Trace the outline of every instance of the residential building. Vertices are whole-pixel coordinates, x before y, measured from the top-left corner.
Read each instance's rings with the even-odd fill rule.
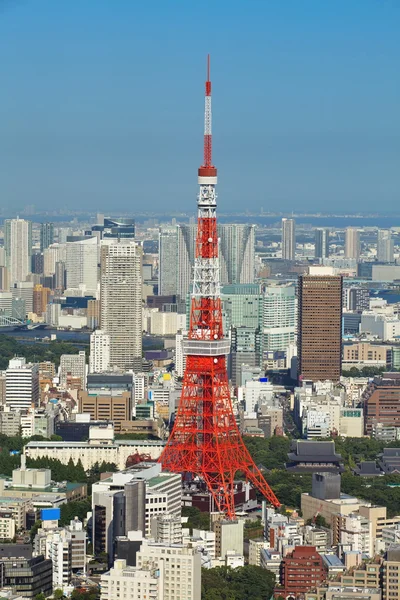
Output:
[[[221,519],[214,522],[215,542],[215,556],[225,559],[228,551],[233,551],[239,555],[243,555],[244,522],[241,520],[232,520],[230,521]]]
[[[54,224],[50,222],[45,222],[41,224],[40,233],[40,252],[42,252],[54,243]]]
[[[0,540],[3,541],[8,540],[12,540],[16,533],[16,525],[13,513],[5,511],[3,512],[0,511]]]
[[[62,354],[60,360],[60,385],[64,388],[66,388],[68,384],[68,379],[72,377],[80,379],[80,389],[84,389],[86,386],[86,374],[87,370],[86,363],[86,356],[84,351],[79,351],[79,353],[75,355],[71,354]]]
[[[394,251],[393,244],[392,235],[390,230],[378,230],[377,239],[377,258],[378,262],[383,263],[394,263]]]
[[[29,281],[16,281],[11,289],[13,296],[13,301],[22,300],[25,302],[24,318],[28,313],[33,312],[33,282]]]
[[[324,259],[329,258],[329,229],[325,228],[319,228],[315,230],[315,258]]]
[[[343,289],[343,308],[349,311],[360,311],[369,310],[370,302],[370,292],[368,288],[364,287],[347,287]]]
[[[177,293],[178,263],[177,257],[178,247],[178,228],[175,226],[164,226],[159,228],[159,267],[158,290],[158,295],[172,295]]]
[[[282,218],[282,259],[287,260],[293,261],[295,258],[296,245],[295,234],[295,223],[294,219]]]
[[[110,336],[110,366],[126,370],[132,369],[136,371],[141,371],[142,363],[142,279],[141,274],[142,250],[136,243],[127,241],[104,244],[101,248],[101,304],[100,313],[101,329]]]
[[[362,396],[362,401],[364,408],[365,433],[371,435],[378,424],[383,426],[400,427],[400,377],[398,373],[387,373],[380,377],[376,377],[369,384]]]
[[[253,283],[255,275],[255,226],[244,224],[218,224],[218,233],[220,241],[220,279],[222,284],[238,284]]]
[[[6,258],[6,265],[9,271],[10,279],[11,283],[20,282],[24,282],[31,271],[32,239],[32,222],[18,218],[14,219],[5,220],[4,225],[4,243]]]
[[[382,566],[382,582],[383,600],[397,600],[400,596],[400,545],[396,544],[389,547],[384,558]]]
[[[345,258],[354,259],[358,261],[360,257],[360,245],[359,232],[357,228],[352,227],[348,227],[345,231]]]
[[[201,556],[196,547],[191,545],[163,544],[154,544],[144,540],[140,549],[137,555],[137,563],[139,568],[159,568],[163,576],[163,600],[200,600],[201,596]]]
[[[311,589],[319,586],[327,579],[327,573],[321,556],[313,546],[297,546],[293,551],[283,558],[281,568],[281,579],[280,577],[281,586],[276,588],[274,593],[275,599],[280,596],[287,597],[292,596],[295,598],[302,594],[306,593]]]
[[[131,598],[137,600],[157,600],[162,597],[161,594],[163,578],[163,573],[158,565],[150,567],[146,565],[141,568],[132,566],[128,566],[126,560],[122,559],[117,559],[110,571],[102,574],[100,583],[101,591],[100,600],[113,600],[121,597]]]
[[[89,368],[89,373],[98,373],[110,371],[110,336],[102,330],[95,330],[90,337],[90,345]]]
[[[48,287],[44,287],[40,284],[36,284],[33,289],[33,312],[39,316],[42,316],[46,311],[47,305],[49,301],[51,291]]]
[[[97,292],[98,280],[98,242],[96,237],[89,237],[86,239],[80,239],[77,241],[67,241],[66,246],[66,287],[70,289],[84,289],[86,293],[90,293],[94,294]]]
[[[170,544],[178,544],[182,543],[182,524],[180,515],[163,513],[155,516],[151,519],[151,536],[157,543]]]
[[[335,538],[334,543],[339,544],[342,552],[359,552],[369,557],[374,556],[374,550],[372,534],[372,523],[365,517],[356,513],[352,513],[348,515],[339,514],[334,518],[336,521],[333,528],[335,532]]]
[[[6,404],[9,409],[13,411],[27,411],[33,407],[37,406],[39,401],[39,370],[37,364],[26,363],[25,357],[17,357],[9,360],[9,365],[6,371]]]
[[[326,380],[339,381],[341,373],[342,338],[342,276],[309,274],[299,276],[298,336],[298,371],[300,380],[322,381]]]

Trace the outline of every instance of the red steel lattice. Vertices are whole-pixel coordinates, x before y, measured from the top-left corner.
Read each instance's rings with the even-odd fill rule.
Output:
[[[220,343],[224,340],[221,300],[219,296],[218,263],[218,244],[215,195],[216,171],[211,162],[211,87],[208,62],[208,75],[206,85],[206,104],[204,150],[204,164],[199,170],[200,191],[198,229],[196,239],[196,256],[193,294],[191,304],[190,328],[188,336],[189,343],[181,397],[173,429],[160,459],[163,469],[174,472],[187,473],[198,476],[206,483],[218,510],[231,519],[235,519],[234,492],[235,475],[240,472],[260,491],[269,503],[276,507],[281,504],[254,463],[241,437],[232,408],[226,364],[226,356]]]

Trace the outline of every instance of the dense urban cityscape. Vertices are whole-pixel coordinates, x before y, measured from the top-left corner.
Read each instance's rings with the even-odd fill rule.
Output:
[[[51,177],[37,190],[31,172],[20,173],[32,192],[22,203],[6,197],[0,208],[0,600],[400,600],[400,211],[387,197],[345,204],[354,192],[343,179],[340,206],[332,203],[324,169],[335,172],[334,161],[322,167],[318,203],[305,203],[293,192],[289,202],[271,199],[272,192],[241,190],[236,197],[218,196],[219,154],[231,161],[236,146],[225,130],[214,153],[212,122],[212,65],[208,54],[204,77],[196,73],[199,98],[203,79],[204,129],[190,133],[198,136],[199,166],[193,164],[193,195],[182,204],[185,185],[153,202],[137,190],[124,210],[120,189],[113,189],[107,202],[79,202],[88,192],[81,178],[71,176],[82,195],[64,203],[73,188],[59,183],[60,196],[47,206],[40,194],[51,195]],[[47,24],[56,39],[71,27],[74,50],[62,48],[56,68],[70,85],[68,52],[77,51],[72,73],[80,73],[71,88],[78,99],[59,107],[67,128],[71,127],[86,86],[79,55],[90,55],[93,32],[85,24],[84,45],[79,44],[80,21],[71,16],[71,25],[60,16],[63,27]],[[180,129],[166,105],[159,109],[168,123],[165,147],[158,136],[151,140],[153,174],[139,173],[150,184],[162,182],[161,153],[173,155],[180,137],[184,155],[187,123]],[[157,17],[120,3],[121,14],[110,13],[119,33],[103,45],[118,45],[124,11],[139,22],[143,15],[153,23],[140,43],[156,40],[167,27],[166,9],[180,22],[173,3],[153,7]],[[140,146],[140,131],[136,138],[124,121],[123,86],[118,89],[118,64],[110,58],[107,102],[131,145]],[[256,89],[262,78],[256,72],[236,89],[239,122],[258,109]],[[141,82],[133,93],[150,104],[147,119],[138,109],[134,118],[151,138],[158,126],[152,102],[158,93]],[[322,24],[330,47],[330,18],[342,45],[342,31],[327,8],[314,18]],[[246,172],[245,148],[239,161],[221,169],[226,181]],[[293,25],[283,10],[280,34],[289,48]],[[298,152],[298,171],[286,177],[296,185],[301,178],[303,148]],[[4,176],[9,178],[18,151],[7,153]],[[18,120],[3,111],[18,145]],[[239,58],[232,55],[219,72],[222,79]],[[32,160],[47,144],[40,142],[25,154]],[[90,93],[90,107],[84,119],[97,111],[95,91]],[[17,104],[36,106],[34,92],[31,100],[16,94]],[[153,80],[164,77],[162,62],[155,62]],[[178,86],[194,84],[174,68]],[[250,19],[262,22],[269,10],[260,8]],[[73,153],[84,166],[86,154],[75,145]],[[82,149],[87,135],[101,146],[101,136],[82,132]],[[33,70],[39,82],[45,70],[39,61]],[[97,51],[92,67],[109,59]],[[312,66],[314,57],[303,48],[300,54]],[[242,46],[252,42],[244,25]],[[170,39],[165,44],[165,60],[170,61]],[[48,173],[57,180],[49,153]],[[317,25],[317,43],[327,50]],[[368,49],[367,20],[361,25]],[[266,160],[261,175],[273,173]],[[351,169],[351,141],[345,167]],[[307,35],[298,22],[302,46]],[[108,172],[96,174],[103,186]],[[284,53],[277,62],[285,74]],[[136,63],[146,62],[144,49]],[[221,8],[215,2],[216,23]],[[248,106],[241,92],[252,98]],[[241,9],[243,23],[250,17]]]

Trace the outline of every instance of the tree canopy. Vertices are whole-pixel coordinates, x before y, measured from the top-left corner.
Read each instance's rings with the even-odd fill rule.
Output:
[[[24,344],[17,341],[14,337],[0,334],[0,370],[6,369],[10,359],[16,356],[25,357],[28,362],[37,362],[50,361],[55,363],[57,368],[62,354],[77,354],[81,347],[72,343],[54,340],[48,343],[40,342],[41,343]]]
[[[201,596],[202,600],[244,600],[265,600],[270,598],[273,592],[275,581],[275,576],[272,572],[257,566],[249,565],[234,569],[223,567],[219,567],[211,569],[203,569],[202,574],[202,592]]]

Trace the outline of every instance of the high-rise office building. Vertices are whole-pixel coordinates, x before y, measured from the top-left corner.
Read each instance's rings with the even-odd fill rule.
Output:
[[[13,299],[23,299],[25,303],[26,314],[33,312],[33,282],[27,281],[23,281],[19,282],[15,282],[12,288]]]
[[[40,251],[42,252],[51,245],[54,241],[54,224],[50,222],[41,224],[40,233]]]
[[[388,263],[392,263],[394,260],[394,251],[393,244],[392,235],[390,230],[378,230],[377,245],[377,258],[378,262]]]
[[[29,410],[33,406],[37,406],[39,399],[39,372],[37,364],[27,364],[25,358],[21,357],[17,357],[9,360],[9,365],[6,371],[6,404],[10,410],[17,411]]]
[[[243,224],[218,224],[218,232],[220,240],[220,278],[222,284],[236,284],[253,283],[255,275],[255,226]]]
[[[329,257],[329,229],[323,228],[319,228],[315,230],[315,258],[319,258],[321,259]]]
[[[234,386],[240,385],[241,367],[243,363],[252,367],[261,367],[262,363],[261,333],[259,328],[243,327],[233,327],[231,331],[232,339],[231,353],[229,356],[230,377]]]
[[[110,336],[110,366],[120,368],[125,370],[132,369],[136,371],[141,370],[142,364],[142,278],[141,274],[142,250],[136,243],[126,241],[104,244],[101,248],[101,300],[100,313],[101,329]]]
[[[345,234],[345,258],[354,259],[358,261],[360,257],[360,243],[359,232],[357,228],[351,227],[347,227]]]
[[[84,286],[86,292],[92,293],[96,293],[98,281],[98,242],[96,237],[88,237],[88,239],[76,241],[68,241],[66,245],[66,270],[67,288],[73,288],[77,289]]]
[[[342,328],[342,277],[331,274],[324,274],[328,269],[322,268],[320,274],[303,275],[299,277],[298,297],[298,356],[299,366],[298,370],[299,378],[304,380],[321,381],[327,380],[338,381],[341,374]]]
[[[96,373],[107,372],[110,368],[110,336],[101,330],[95,330],[90,337],[90,345],[89,368],[89,373]]]
[[[98,217],[99,223],[92,227],[91,231],[101,239],[128,239],[133,240],[135,237],[135,219],[128,217],[110,218],[99,214]]]
[[[255,266],[255,229],[253,225],[237,224],[218,224],[218,234],[220,241],[220,279],[222,284],[245,284],[254,282]],[[176,293],[182,298],[186,298],[192,281],[195,251],[196,230],[197,226],[193,224],[177,225],[177,272]]]
[[[222,286],[221,291],[221,297],[223,312],[224,331],[228,332],[233,327],[241,327],[260,328],[262,324],[263,304],[263,296],[260,284],[249,283],[247,284],[230,284]]]
[[[286,351],[289,345],[295,341],[296,325],[296,303],[295,287],[292,285],[283,285],[281,286],[268,286],[265,290],[263,301],[262,328],[263,334],[263,351]]]
[[[159,268],[158,291],[158,295],[173,295],[177,293],[177,273],[178,269],[177,258],[178,228],[176,227],[161,227],[159,230]]]
[[[296,246],[295,233],[295,219],[283,218],[282,221],[282,259],[294,261],[295,257]]]
[[[32,240],[32,222],[18,218],[5,221],[4,236],[4,241],[6,256],[6,265],[9,270],[11,283],[25,281],[31,270]]]

